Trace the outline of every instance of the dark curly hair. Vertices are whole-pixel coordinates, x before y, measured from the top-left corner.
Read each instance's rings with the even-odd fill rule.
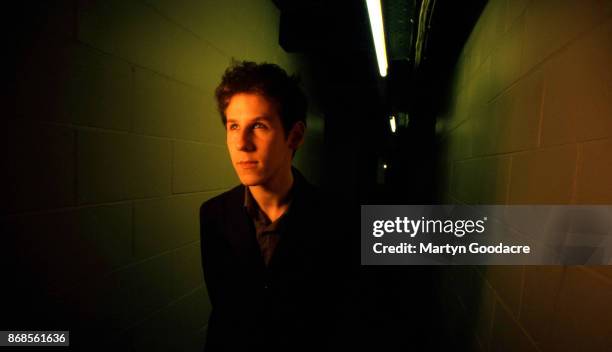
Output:
[[[232,97],[239,93],[253,93],[262,95],[271,101],[277,108],[286,137],[296,122],[301,121],[306,125],[307,102],[305,95],[299,86],[299,79],[296,75],[290,76],[281,68],[277,65],[269,63],[258,63],[247,61],[235,61],[224,72],[221,82],[215,91],[217,107],[225,126],[227,118],[225,112]]]

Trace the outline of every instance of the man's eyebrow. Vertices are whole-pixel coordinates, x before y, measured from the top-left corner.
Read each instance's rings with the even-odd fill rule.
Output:
[[[265,115],[260,115],[262,116],[258,116],[248,122],[256,122],[263,121],[270,122],[271,118],[270,117]],[[236,123],[237,121],[238,120],[232,119],[226,119],[226,123]]]

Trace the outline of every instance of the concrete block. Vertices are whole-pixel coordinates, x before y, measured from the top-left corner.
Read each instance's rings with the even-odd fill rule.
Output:
[[[279,44],[280,11],[273,3],[267,2],[261,2],[259,3],[247,1],[242,1],[245,5],[246,11],[241,12],[238,17],[238,21],[248,23],[253,30],[247,31],[243,31],[243,36],[242,40],[247,46],[246,58],[255,61],[265,61],[279,63],[274,61]]]
[[[475,204],[478,202],[479,194],[479,181],[477,175],[479,174],[478,163],[476,160],[468,160],[464,161],[455,162],[453,170],[451,185],[452,195],[463,202],[469,204]]]
[[[201,134],[200,140],[201,140],[209,144],[213,144],[221,146],[226,146],[226,130],[224,126],[219,112],[218,112],[216,100],[213,92],[205,92],[200,98],[199,104],[202,104],[203,114],[197,117],[202,121],[198,124],[202,126],[202,130],[197,132]],[[185,132],[179,132],[180,135],[188,135],[189,133],[193,134],[193,131],[188,132],[189,126],[186,124],[179,129]]]
[[[164,196],[171,194],[171,141],[157,138],[153,138],[130,134],[97,132],[97,131],[78,131],[77,140],[77,154],[78,202],[82,204],[129,199]]]
[[[507,204],[507,196],[510,179],[510,156],[498,156],[496,157],[484,158],[479,160],[480,166],[480,174],[478,178],[480,182],[479,199],[480,204]]]
[[[612,35],[612,19],[600,25],[583,37],[579,38],[567,48],[545,64],[546,86],[546,95],[543,108],[544,116],[542,128],[542,141],[544,145],[552,145],[612,136],[612,100],[610,99],[612,90],[612,70],[609,63],[612,59],[612,46],[610,39]]]
[[[599,266],[589,266],[587,269],[595,272],[606,277],[610,280],[612,280],[612,266],[606,265],[601,265]]]
[[[568,145],[559,147],[521,153],[512,156],[512,162],[509,200],[509,204],[570,204],[571,200],[576,166],[577,149],[575,145]]]
[[[173,193],[195,192],[225,189],[238,185],[239,181],[232,166],[226,146],[217,146],[191,142],[175,141],[174,144],[173,161]]]
[[[501,40],[505,30],[505,14],[506,0],[494,0],[487,3],[479,18],[479,22],[482,22],[482,38],[479,46],[480,46],[483,54],[485,58],[490,56],[496,51],[497,44]]]
[[[147,1],[150,5],[195,33],[201,38],[227,57],[233,57],[258,61],[274,61],[275,52],[278,45],[278,31],[280,12],[271,2],[257,2],[241,0],[227,1],[212,1],[202,2],[194,1],[180,2],[161,0]],[[240,22],[240,26],[234,25]]]
[[[168,52],[163,54],[171,57],[167,60],[173,63],[168,68],[170,75],[180,81],[189,83],[202,89],[207,90],[220,79],[222,73],[229,60],[227,56],[222,55],[216,50],[203,40],[192,33],[179,26],[175,27],[173,24],[172,30],[168,32],[170,46],[166,50]]]
[[[96,48],[152,70],[174,78],[180,81],[202,87],[206,86],[204,82],[210,79],[209,72],[206,67],[207,57],[210,47],[199,39],[196,35],[178,24],[167,19],[154,8],[135,1],[115,1],[93,2],[80,1],[78,12],[79,23],[77,35],[80,40]]]
[[[167,60],[173,64],[164,71],[155,70],[164,73],[181,81],[189,83],[198,87],[205,92],[213,92],[220,81],[222,74],[229,65],[232,57],[242,58],[243,55],[231,55],[222,51],[210,41],[208,36],[193,30],[192,26],[183,27],[185,19],[181,17],[176,18],[169,15],[173,24],[171,28],[166,29],[170,44],[167,48],[162,48],[172,57]],[[231,41],[230,34],[238,28],[235,21],[231,21],[227,15],[219,14],[219,9],[223,7],[225,2],[221,2],[214,7],[212,3],[197,1],[183,2],[169,1],[167,7],[160,10],[161,6],[155,6],[151,8],[166,14],[165,9],[172,13],[172,9],[179,8],[186,4],[184,10],[191,16],[195,16],[193,21],[198,25],[209,26],[216,31],[220,31],[218,34],[223,41]],[[239,35],[233,41],[239,45],[243,44]],[[224,33],[224,24],[231,25],[228,33]],[[179,28],[187,28],[179,31]],[[229,35],[224,38],[224,34]]]
[[[497,304],[496,306],[490,344],[490,351],[530,351],[535,352],[539,351],[533,342],[517,322],[505,308],[501,304]]]
[[[462,55],[466,58],[464,59],[465,65],[463,75],[465,76],[465,80],[469,80],[472,78],[477,66],[475,62],[476,58],[474,57],[473,48],[473,39],[474,31],[473,29],[467,40],[463,48]]]
[[[78,22],[77,35],[79,40],[103,51],[161,72],[167,74],[163,55],[169,46],[167,34],[171,25],[165,20],[159,16],[151,9],[135,1],[78,1]]]
[[[218,192],[206,192],[152,200],[138,201],[134,203],[134,254],[137,259],[144,259],[186,244],[197,241],[200,237],[199,218],[199,208],[204,201],[220,193]]]
[[[494,291],[486,284],[482,286],[480,295],[481,299],[477,311],[475,326],[475,332],[483,351],[489,351],[492,327],[496,302],[496,297]]]
[[[468,81],[462,88],[454,87],[453,95],[449,104],[451,106],[450,117],[448,125],[449,130],[454,128],[472,116],[472,101],[474,88],[476,85],[475,81]]]
[[[474,110],[473,132],[472,141],[474,155],[488,155],[508,152],[508,131],[510,130],[512,113],[515,99],[515,94],[503,94],[492,101]]]
[[[174,1],[162,0],[151,0],[146,2],[151,6],[157,9],[176,22],[187,28],[212,46],[221,53],[227,57],[244,57],[247,53],[246,46],[248,45],[241,36],[246,32],[245,28],[252,28],[252,19],[246,22],[240,21],[241,17],[240,13],[244,12],[250,7],[246,1],[209,1],[205,2],[191,1],[178,3]],[[242,23],[237,27],[235,23]]]
[[[102,127],[127,131],[130,127],[133,111],[132,107],[133,95],[133,80],[131,68],[127,63],[116,59],[108,55],[98,53],[88,48],[80,47],[75,51],[75,61],[70,70],[68,79],[65,83],[64,102],[65,112],[71,116],[70,121],[79,125]]]
[[[507,94],[513,96],[512,103],[510,108],[508,125],[500,131],[502,137],[500,142],[502,151],[508,152],[534,149],[538,146],[540,131],[541,109],[543,90],[543,76],[541,71],[535,71],[530,74],[519,81]]]
[[[31,119],[61,122],[87,126],[100,127],[128,131],[131,125],[132,107],[132,93],[133,89],[131,68],[127,63],[82,45],[74,44],[67,44],[62,46],[58,45],[25,64],[24,71],[18,73],[16,106],[18,114]]]
[[[135,69],[135,102],[134,131],[143,134],[169,137],[220,144],[225,143],[225,132],[216,108],[216,102],[213,91],[204,92],[199,89],[184,84],[144,69]]]
[[[194,345],[194,351],[203,349],[203,340],[198,332],[207,324],[211,309],[208,297],[203,285],[183,297],[164,308],[128,332],[133,342],[133,348],[137,351],[155,351],[182,350],[190,345]]]
[[[470,58],[469,62],[470,66],[468,76],[472,77],[478,70],[486,58],[482,45],[483,27],[484,21],[479,20],[475,25],[472,31],[469,36],[468,40],[466,44],[468,54]]]
[[[130,327],[203,284],[203,276],[201,268],[199,243],[194,243],[177,249],[159,256],[129,266],[104,277],[95,278],[83,284],[64,296],[64,303],[71,309],[72,321],[80,323],[80,329],[86,329],[91,326],[103,327],[110,336],[118,336],[120,332]]]
[[[108,273],[132,261],[132,208],[129,203],[110,206],[92,207],[38,214],[21,215],[10,218],[7,222],[9,230],[7,234],[13,237],[16,242],[18,261],[17,267],[28,280],[27,285],[37,285],[38,290],[44,290],[49,294],[57,295],[66,291],[76,284]]]
[[[491,65],[492,95],[496,96],[505,90],[515,81],[519,78],[521,63],[522,48],[524,40],[524,23],[522,15],[516,20],[511,28],[504,34],[499,36],[495,49],[492,54]]]
[[[484,149],[480,152],[484,154],[495,153],[505,153],[514,151],[534,149],[538,145],[542,92],[542,72],[536,71],[523,79],[492,101],[483,113],[488,114],[479,118],[479,127],[474,141]]]
[[[521,266],[488,266],[486,274],[486,279],[497,293],[497,294],[509,310],[509,312],[513,317],[518,318],[521,310],[521,298],[523,294],[523,283],[525,267]]]
[[[482,292],[481,292],[484,282],[479,274],[471,266],[460,266],[456,272],[453,282],[454,287],[453,292],[458,296],[465,311],[468,316],[476,315],[479,311],[480,301]]]
[[[601,1],[595,0],[580,1],[576,0],[537,0],[529,3],[525,13],[525,29],[526,33],[523,53],[522,72],[528,71],[575,38],[595,25],[605,16],[604,5]]]
[[[494,90],[491,61],[491,57],[489,56],[482,64],[475,73],[473,77],[473,84],[470,103],[470,110],[478,109],[478,107],[486,104],[497,94]]]
[[[178,82],[145,69],[136,68],[134,74],[134,84],[135,88],[134,95],[135,104],[134,114],[133,131],[137,133],[155,136],[176,137],[177,133],[177,121],[184,117],[185,114],[193,114],[197,111],[190,111],[190,107],[184,104],[185,95],[189,88]],[[193,126],[195,130],[200,126]]]
[[[612,165],[612,139],[607,139],[583,143],[580,150],[576,183],[576,189],[575,202],[579,204],[608,204],[612,203]]]
[[[505,112],[502,108],[498,107],[498,104],[503,103],[503,97],[495,100],[488,104],[482,106],[478,109],[474,110],[473,114],[472,129],[472,148],[474,156],[480,156],[489,155],[497,153],[497,144],[500,140],[499,135],[504,132],[498,128],[500,121],[503,117],[496,111]]]
[[[546,344],[555,337],[551,334],[552,320],[554,316],[559,292],[563,279],[565,268],[560,266],[525,266],[525,277],[520,316],[520,322],[540,347]]]
[[[512,28],[515,23],[524,13],[526,6],[529,4],[530,0],[506,0],[505,8],[504,9],[505,14],[504,23],[505,21],[504,27],[506,32]]]
[[[75,132],[71,128],[35,123],[23,123],[12,120],[5,124],[6,131],[10,131],[3,140],[4,149],[7,153],[4,170],[4,200],[1,213],[12,213],[29,210],[46,209],[74,205],[76,196],[75,169]]]
[[[563,350],[606,351],[612,344],[612,296],[612,282],[603,280],[598,276],[592,274],[579,267],[568,267],[565,279],[559,294],[556,314],[552,318],[552,333],[555,337],[544,346],[543,350]]]
[[[452,131],[449,135],[449,147],[448,151],[450,160],[456,161],[459,160],[463,160],[472,156],[472,142],[471,138],[474,119],[469,119],[461,124]]]

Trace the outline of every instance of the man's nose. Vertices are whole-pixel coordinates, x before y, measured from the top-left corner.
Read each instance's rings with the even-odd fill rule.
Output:
[[[236,139],[235,143],[237,150],[244,151],[250,151],[254,150],[254,145],[252,139],[252,135],[251,131],[247,129],[243,129],[236,134]]]

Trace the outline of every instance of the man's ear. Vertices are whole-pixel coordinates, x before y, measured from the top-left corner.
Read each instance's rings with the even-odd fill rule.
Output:
[[[305,130],[306,129],[305,124],[301,121],[297,121],[293,126],[288,136],[288,143],[291,149],[297,150],[304,142]]]

